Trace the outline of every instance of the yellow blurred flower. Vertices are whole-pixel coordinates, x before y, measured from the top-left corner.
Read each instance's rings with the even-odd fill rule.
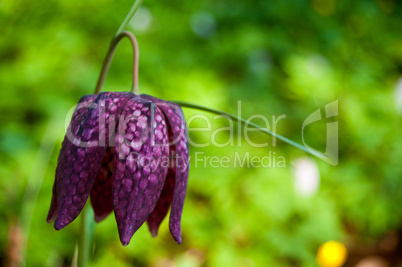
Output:
[[[317,260],[318,264],[322,267],[339,267],[343,265],[346,259],[347,255],[347,250],[345,246],[341,243],[336,241],[329,241],[320,246],[318,250],[317,255]]]

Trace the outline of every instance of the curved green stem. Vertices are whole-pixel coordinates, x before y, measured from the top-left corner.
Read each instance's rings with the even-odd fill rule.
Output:
[[[177,104],[183,107],[194,109],[202,110],[211,113],[228,117],[234,121],[236,121],[245,125],[250,125],[256,128],[262,132],[275,137],[309,154],[316,156],[320,158],[326,159],[328,157],[321,153],[311,150],[307,149],[306,147],[287,138],[266,129],[256,124],[227,112],[222,111],[194,104],[181,101],[170,101]]]
[[[129,38],[132,44],[133,48],[134,63],[133,70],[133,82],[131,92],[132,92],[138,95],[139,94],[138,77],[138,71],[139,51],[138,44],[136,39],[134,35],[130,32],[124,30],[130,22],[133,17],[140,6],[143,0],[135,0],[135,1],[127,15],[114,36],[112,40],[106,57],[96,86],[95,93],[96,94],[100,93],[102,86],[104,82],[116,49],[119,43],[123,37]]]
[[[142,2],[142,0],[135,0],[134,4],[133,5],[122,23],[119,28],[114,37],[116,38],[127,26],[130,22],[136,12],[140,6]]]
[[[132,87],[131,91],[139,96],[138,76],[139,60],[139,52],[138,43],[133,33],[126,31],[124,31],[120,33],[115,37],[114,37],[111,44],[104,62],[102,68],[95,90],[95,94],[99,94],[101,90],[114,55],[117,48],[122,38],[126,37],[130,40],[133,47],[133,78]]]

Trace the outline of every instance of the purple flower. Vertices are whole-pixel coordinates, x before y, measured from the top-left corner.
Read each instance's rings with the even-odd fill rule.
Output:
[[[122,244],[127,245],[135,232],[146,221],[153,236],[157,235],[159,226],[171,207],[169,226],[172,235],[177,243],[181,243],[181,230],[180,223],[186,190],[189,167],[188,135],[184,115],[179,105],[146,95],[135,95],[131,93],[121,93],[105,92],[98,95],[89,95],[82,97],[75,110],[59,155],[50,209],[47,219],[49,223],[55,219],[54,228],[60,230],[74,220],[79,214],[90,196],[97,223],[114,211]]]

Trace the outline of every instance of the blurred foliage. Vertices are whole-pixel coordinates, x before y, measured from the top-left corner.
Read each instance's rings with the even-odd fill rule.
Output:
[[[401,118],[395,105],[395,88],[402,71],[402,4],[397,0],[355,1],[316,0],[250,1],[241,0],[165,1],[145,0],[130,29],[136,34],[140,45],[140,88],[142,92],[166,99],[182,100],[236,113],[237,101],[242,100],[242,116],[246,118],[254,114],[286,116],[278,125],[278,133],[300,142],[302,122],[314,111],[337,99],[339,103],[339,165],[333,166],[316,159],[321,177],[320,187],[314,196],[304,197],[295,193],[292,162],[306,154],[278,141],[277,147],[255,148],[243,141],[242,146],[191,148],[192,165],[182,223],[183,245],[176,245],[168,232],[167,220],[163,221],[158,238],[152,239],[145,225],[137,232],[127,248],[120,245],[113,214],[97,226],[95,234],[94,266],[255,266],[316,266],[315,255],[320,244],[333,239],[344,242],[350,250],[378,244],[382,238],[391,232],[402,232],[402,147]],[[57,158],[64,132],[64,116],[83,94],[92,94],[110,40],[132,4],[123,0],[53,1],[1,0],[0,5],[0,166],[0,262],[20,259],[11,253],[26,250],[25,259],[27,266],[55,266],[72,264],[78,233],[78,221],[58,232],[45,222],[50,200]],[[229,168],[195,167],[194,156],[198,151],[206,156],[229,156],[232,160],[236,151],[242,155],[247,152],[252,156],[263,156],[275,152],[286,159],[286,168]],[[104,88],[109,91],[128,91],[131,85],[131,49],[126,39],[118,49]],[[306,132],[306,142],[314,148],[325,148],[325,119]],[[192,133],[191,138],[200,142],[208,141],[212,133]],[[268,136],[257,133],[250,135],[255,143],[265,143]],[[11,230],[16,225],[22,228],[22,237],[14,236]],[[213,129],[227,125],[224,120],[213,120]],[[187,117],[200,112],[185,110]],[[223,132],[218,139],[227,141],[227,134]],[[193,126],[204,127],[201,123],[194,121]]]

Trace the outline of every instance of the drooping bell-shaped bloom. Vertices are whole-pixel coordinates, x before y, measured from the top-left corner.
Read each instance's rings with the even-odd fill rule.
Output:
[[[99,222],[114,211],[122,244],[127,245],[135,232],[146,220],[153,236],[157,235],[159,226],[170,208],[170,218],[169,225],[170,231],[177,243],[181,243],[181,231],[180,222],[186,191],[189,166],[189,157],[188,136],[185,119],[180,106],[148,95],[135,95],[131,93],[117,93],[106,92],[82,97],[76,108],[64,139],[58,160],[51,204],[47,220],[50,222],[55,219],[54,227],[58,230],[66,226],[78,216],[90,196],[95,215],[95,220]]]

